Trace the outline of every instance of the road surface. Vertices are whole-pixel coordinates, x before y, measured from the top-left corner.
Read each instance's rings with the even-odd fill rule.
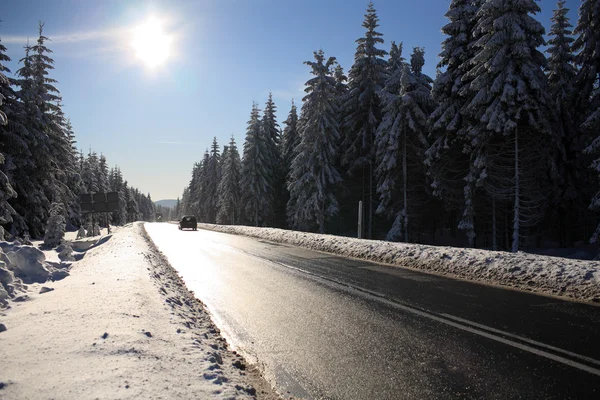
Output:
[[[202,230],[180,232],[175,224],[146,224],[147,232],[197,297],[207,305],[216,323],[233,347],[251,360],[261,364],[267,377],[283,395],[311,399],[450,399],[454,398],[537,399],[600,398],[600,307],[472,283],[354,259],[350,259],[245,237]]]

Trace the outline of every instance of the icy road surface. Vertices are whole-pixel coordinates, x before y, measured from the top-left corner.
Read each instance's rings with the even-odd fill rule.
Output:
[[[344,258],[244,237],[201,230],[180,232],[175,224],[145,224],[151,238],[182,276],[190,290],[207,305],[215,321],[235,349],[262,365],[267,377],[282,394],[306,398],[355,399],[524,398],[600,398],[600,307],[481,285],[368,262]]]

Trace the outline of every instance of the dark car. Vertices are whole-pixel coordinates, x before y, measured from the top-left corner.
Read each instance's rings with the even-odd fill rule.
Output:
[[[179,225],[179,229],[182,230],[187,228],[188,229],[193,229],[195,232],[197,229],[197,222],[196,217],[192,216],[185,216],[180,220]]]

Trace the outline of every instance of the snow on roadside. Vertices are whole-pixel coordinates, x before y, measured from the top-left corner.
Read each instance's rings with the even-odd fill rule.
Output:
[[[255,367],[246,364],[243,358],[230,350],[202,304],[188,291],[180,278],[148,239],[142,224],[135,224],[100,240],[100,244],[90,248],[79,261],[73,263],[68,278],[59,281],[29,284],[26,289],[28,297],[23,301],[12,301],[9,308],[0,309],[0,398],[22,399],[33,398],[59,398],[63,399],[104,398],[138,399],[175,398],[278,399]]]
[[[474,249],[422,245],[360,239],[269,228],[199,224],[200,228],[222,232],[249,236],[280,243],[288,244],[338,255],[398,266],[475,281],[539,293],[566,297],[576,300],[600,303],[600,262],[577,260],[531,254],[522,252],[514,253]]]

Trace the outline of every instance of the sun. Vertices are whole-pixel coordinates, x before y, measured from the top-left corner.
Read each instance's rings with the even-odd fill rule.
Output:
[[[137,58],[143,61],[146,66],[150,68],[154,68],[166,62],[169,58],[171,54],[171,37],[164,31],[162,23],[157,18],[150,18],[144,23],[133,30],[133,37],[132,46],[135,51]]]

